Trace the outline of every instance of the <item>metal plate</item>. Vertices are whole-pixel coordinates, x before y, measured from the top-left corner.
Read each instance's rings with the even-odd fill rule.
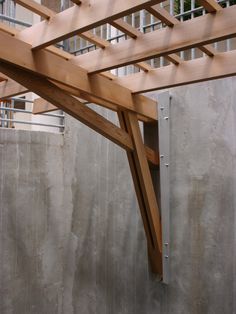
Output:
[[[169,112],[170,100],[170,96],[169,92],[165,92],[158,95],[158,118],[159,142],[160,164],[160,190],[161,206],[162,228],[163,250],[163,282],[167,284],[169,281],[170,256],[169,252],[170,238],[170,221],[169,223],[170,215],[170,193],[169,170],[169,162],[170,140],[170,119]]]

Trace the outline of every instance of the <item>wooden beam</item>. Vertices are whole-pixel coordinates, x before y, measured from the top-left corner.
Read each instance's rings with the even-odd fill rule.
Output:
[[[146,10],[157,18],[162,22],[167,25],[167,26],[172,27],[177,24],[181,22],[164,9],[159,6],[160,5],[156,5],[154,6],[149,8]],[[216,51],[215,50],[212,46],[208,45],[206,46],[200,46],[198,47],[201,51],[205,53],[209,56],[213,56]],[[174,54],[171,55],[166,57],[169,61],[174,63],[175,64],[179,64],[181,61],[181,59],[178,59],[178,55]]]
[[[79,5],[83,2],[81,0],[70,0],[75,4]]]
[[[203,45],[222,40],[236,36],[236,23],[234,23],[236,16],[236,6],[233,6],[219,11],[213,14],[208,14],[174,25],[171,29],[170,27],[148,33],[138,37],[135,41],[135,46],[132,42],[133,39],[126,40],[115,45],[112,45],[104,50],[99,49],[95,51],[76,57],[75,59],[77,64],[83,64],[83,67],[87,69],[89,73],[95,73],[103,71],[145,60],[149,58],[163,56],[183,50],[195,47],[199,47]],[[127,51],[131,51],[131,53],[127,55]]]
[[[218,1],[212,0],[197,0],[198,3],[205,8],[207,12],[212,13],[213,13],[222,9],[222,7],[216,2]]]
[[[134,151],[127,154],[128,159],[139,205],[143,222],[148,244],[148,249],[151,259],[152,270],[160,275],[162,274],[162,248],[161,225],[160,215],[158,206],[153,185],[149,167],[145,154],[145,150],[136,114],[123,113],[119,113],[119,120],[122,128],[129,132],[130,135],[133,139],[134,147]]]
[[[232,76],[236,75],[236,66],[235,62],[236,58],[236,50],[228,52],[220,53],[211,58],[207,57],[182,62],[179,66],[171,65],[153,70],[146,73],[139,73],[116,79],[116,83],[126,84],[128,88],[132,90],[135,93],[146,92],[154,90],[158,90],[177,86],[200,82]]]
[[[42,98],[36,98],[35,100],[34,98],[33,109],[32,113],[35,114],[40,114],[49,112],[54,111],[59,109],[59,108]]]
[[[54,12],[45,6],[42,5],[32,0],[14,0],[16,3],[37,14],[46,19],[48,19],[52,18],[55,14]]]
[[[69,87],[66,85],[60,83],[54,82],[53,83],[64,91],[72,95],[73,95],[82,99],[86,99],[88,102],[100,105],[106,108],[117,112],[119,110],[118,106],[105,101],[95,97],[89,95],[85,95],[77,90],[77,89]],[[0,82],[0,100],[3,99],[23,94],[28,92],[28,89],[24,87],[16,82],[8,78],[7,77],[8,81],[3,83]],[[138,115],[139,120],[143,122],[149,123],[153,123],[153,119],[147,118],[142,115]],[[141,95],[139,95],[139,100],[142,102],[143,99],[143,106],[145,106],[145,97]]]
[[[160,214],[153,186],[150,172],[146,156],[143,142],[136,114],[129,113],[125,113],[126,118],[129,132],[130,136],[133,138],[134,150],[135,157],[140,178],[140,181],[144,195],[144,200],[146,205],[148,218],[150,223],[151,230],[153,239],[153,246],[160,252],[162,251],[161,228],[160,218]]]
[[[163,8],[158,5],[153,6],[146,9],[147,11],[158,19],[163,23],[170,27],[171,27],[178,23],[178,19],[177,19],[170,14]]]
[[[26,40],[31,43],[34,49],[40,49],[42,48],[58,42],[71,36],[80,34],[91,29],[139,10],[144,9],[151,5],[161,2],[161,0],[135,0],[129,1],[125,0],[113,1],[111,5],[111,0],[94,0],[93,2],[87,1],[78,6],[74,6],[55,15],[55,17],[48,23],[47,21],[43,21],[21,32],[22,39]]]
[[[90,31],[86,31],[79,35],[82,38],[89,41],[90,42],[103,49],[109,46],[111,44],[108,41],[94,34]]]
[[[17,96],[28,92],[28,89],[17,83],[13,80],[9,78],[6,79],[8,80],[0,82],[0,100],[2,100],[6,98]],[[2,74],[1,75],[2,77]]]
[[[122,19],[117,19],[119,20],[111,21],[110,23],[111,25],[121,31],[125,34],[126,34],[132,38],[135,39],[139,36],[141,32],[140,32],[135,28],[133,27]]]
[[[50,18],[56,15],[56,12],[50,10],[42,5],[40,5],[34,1],[32,0],[17,0],[19,4],[44,17],[46,13],[47,14],[46,18]],[[103,39],[96,35],[91,31],[86,31],[81,34],[80,33],[80,37],[90,42],[103,49],[109,46],[110,44],[109,42]],[[121,19],[119,19],[110,23],[116,27],[121,30],[127,32],[125,33],[132,37],[137,37],[133,34],[142,34]],[[139,63],[135,65],[144,71],[148,71],[151,67],[142,62],[143,63]],[[58,54],[58,50],[54,46],[50,46],[50,51],[55,54]],[[11,30],[8,26],[5,30],[5,31],[12,34]],[[71,58],[71,56],[69,57],[64,54],[63,56],[67,60]],[[82,2],[78,0],[79,3],[74,3],[79,4]],[[60,55],[62,54],[60,49],[59,51]]]
[[[119,19],[110,23],[110,24],[129,36],[134,39],[143,34],[143,33],[138,30],[122,20],[123,19]],[[179,56],[175,54],[172,54],[168,56],[165,56],[166,59],[175,64],[179,64],[181,62],[181,58],[179,58]],[[144,71],[147,72],[153,68],[148,64],[144,62],[137,62],[139,63],[135,63],[135,65]],[[177,19],[175,20],[178,22],[179,22]]]
[[[60,109],[59,108],[42,98],[38,98],[34,100],[33,109],[33,114],[40,114],[53,111]],[[154,166],[155,168],[159,167],[159,155],[152,149],[147,146],[145,146],[145,150],[147,157],[148,161],[150,162],[151,166]]]
[[[17,3],[37,14],[38,14],[43,17],[49,19],[57,14],[53,11],[44,6],[39,4],[32,0],[16,0]],[[103,39],[96,35],[91,31],[87,31],[80,34],[80,37],[90,42],[103,49],[111,44],[109,42]],[[127,31],[125,32],[132,37],[134,37],[134,32],[135,34],[136,29],[132,27],[127,23],[125,23],[122,19],[119,19],[110,23],[112,24],[113,23],[115,27],[116,27],[123,31]],[[147,71],[152,68],[151,67],[143,62],[135,65],[137,66],[141,69],[145,71]],[[58,55],[58,48],[57,50],[54,46],[50,46],[50,51],[55,54]],[[62,56],[67,60],[69,60],[71,56],[69,58],[67,53]],[[75,0],[74,3],[79,5],[82,1]],[[5,31],[11,33],[13,32],[9,32],[9,30],[11,28],[6,28]],[[61,56],[62,54],[61,49],[59,53]]]
[[[120,146],[127,150],[133,150],[133,145],[130,137],[128,133],[118,127],[91,109],[87,107],[79,101],[73,97],[69,95],[63,91],[55,85],[46,79],[33,74],[23,70],[19,70],[16,66],[13,66],[3,62],[0,62],[0,71],[23,85],[51,103],[69,114],[77,119],[81,122],[115,143]]]
[[[41,50],[33,53],[30,45],[20,40],[1,32],[0,33],[0,41],[4,42],[4,45],[0,45],[0,60],[5,61],[46,77],[55,81],[76,89],[84,93],[84,96],[89,95],[118,106],[122,109],[134,111],[148,118],[156,119],[157,115],[155,101],[143,96],[137,98],[132,96],[129,90],[100,75],[89,77],[86,71],[73,63],[72,60],[68,61],[45,50]]]

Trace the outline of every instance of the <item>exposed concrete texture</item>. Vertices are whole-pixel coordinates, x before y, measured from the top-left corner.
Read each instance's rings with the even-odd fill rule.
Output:
[[[0,314],[140,314],[236,314],[236,244],[235,197],[236,109],[236,79],[228,79],[174,89],[171,107],[171,196],[171,280],[168,286],[163,285],[149,272],[146,249],[146,242],[125,154],[120,148],[68,117],[65,136],[46,133],[31,133],[26,131],[0,130]],[[101,110],[108,118],[114,118],[114,114]]]

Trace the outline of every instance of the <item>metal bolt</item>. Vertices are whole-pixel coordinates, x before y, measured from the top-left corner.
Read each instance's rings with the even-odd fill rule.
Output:
[[[165,246],[168,246],[168,243],[164,243]]]
[[[164,107],[160,107],[161,110],[164,110]]]
[[[165,166],[168,167],[170,165],[166,163]]]
[[[160,158],[164,158],[164,155],[160,155]]]
[[[168,117],[164,117],[164,120],[168,120],[170,118]]]
[[[170,257],[167,255],[165,255],[165,258],[168,259]]]

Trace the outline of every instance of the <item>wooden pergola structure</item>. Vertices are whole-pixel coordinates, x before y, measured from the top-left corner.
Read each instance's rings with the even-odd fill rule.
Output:
[[[236,33],[236,6],[224,8],[214,0],[198,0],[208,13],[193,19],[181,22],[159,6],[162,0],[73,0],[75,5],[57,14],[48,8],[39,4],[32,0],[15,0],[21,5],[42,17],[42,21],[26,29],[20,31],[1,23],[0,28],[0,100],[31,91],[42,97],[36,103],[35,111],[46,111],[58,107],[126,150],[146,234],[149,256],[153,271],[162,275],[162,247],[161,218],[149,167],[159,167],[159,153],[144,145],[139,126],[139,120],[149,124],[158,120],[156,102],[140,93],[235,75],[236,71],[236,51],[219,52],[214,49],[212,43],[234,37]],[[144,8],[161,21],[164,27],[144,35],[121,18]],[[53,46],[57,43],[75,35],[82,36],[100,48],[80,56],[74,56]],[[107,22],[128,35],[127,39],[117,44],[112,44],[96,35],[90,30]],[[117,112],[120,126],[114,124],[87,106],[84,101],[103,106]],[[109,70],[134,63],[141,72],[121,77],[114,76]],[[184,62],[177,53],[195,47],[204,52],[204,57]],[[172,64],[159,68],[152,68],[145,60],[163,55]],[[42,107],[42,98],[49,103]]]

